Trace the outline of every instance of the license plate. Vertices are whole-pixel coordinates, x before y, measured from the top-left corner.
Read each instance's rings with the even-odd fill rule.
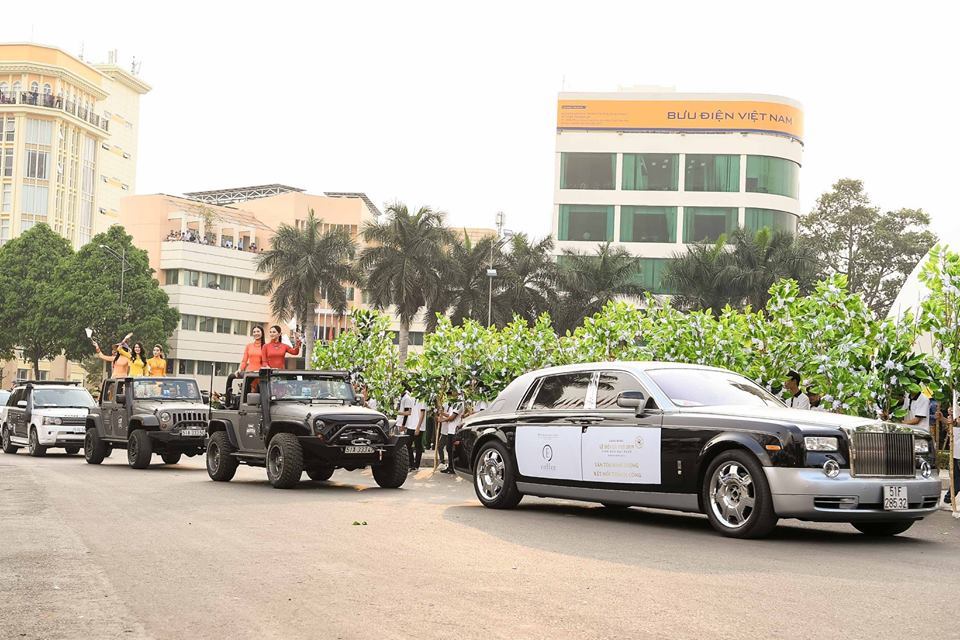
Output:
[[[369,454],[374,453],[375,449],[370,446],[345,446],[344,451],[345,454]]]
[[[907,487],[904,485],[883,485],[883,509],[890,511],[900,511],[909,509]]]
[[[200,429],[186,429],[180,431],[179,434],[184,437],[202,437],[206,435],[204,430]]]

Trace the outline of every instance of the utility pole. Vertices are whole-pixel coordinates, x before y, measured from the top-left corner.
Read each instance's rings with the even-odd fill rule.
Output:
[[[493,265],[493,261],[495,241],[491,243],[489,266],[486,272],[489,279],[488,294],[488,318],[487,327],[491,326],[492,322],[492,288],[493,278],[497,276],[497,272]],[[498,241],[501,236],[505,218],[504,213],[501,211],[496,213],[495,222],[497,229],[497,235],[496,240]]]

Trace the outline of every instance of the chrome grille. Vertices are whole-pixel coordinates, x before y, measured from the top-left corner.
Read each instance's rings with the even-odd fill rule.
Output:
[[[61,424],[67,426],[81,426],[85,425],[86,421],[86,417],[65,417],[61,419]]]
[[[853,434],[851,441],[851,474],[855,476],[890,477],[914,477],[915,471],[914,435],[906,433],[858,432]]]

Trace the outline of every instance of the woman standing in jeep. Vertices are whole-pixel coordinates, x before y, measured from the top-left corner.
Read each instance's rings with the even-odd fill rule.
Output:
[[[295,340],[295,346],[291,347],[285,344],[281,341],[282,335],[282,328],[278,325],[272,325],[269,330],[270,341],[262,347],[262,362],[265,366],[276,369],[285,369],[285,359],[287,355],[299,355],[300,350],[302,343],[299,337],[291,331],[291,338]]]
[[[114,345],[110,356],[103,354],[97,342],[93,342],[96,352],[97,357],[107,362],[112,363],[112,370],[111,377],[116,378],[128,377],[130,373],[130,366],[132,358],[130,350],[126,343],[132,337],[133,333],[128,333],[118,344]]]
[[[245,348],[240,366],[235,375],[238,376],[243,372],[248,371],[258,371],[261,366],[264,343],[264,333],[261,326],[255,325],[251,331],[251,335],[253,339]]]

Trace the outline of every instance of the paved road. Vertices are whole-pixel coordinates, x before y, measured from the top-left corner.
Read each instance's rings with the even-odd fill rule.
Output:
[[[789,521],[766,541],[734,541],[713,534],[704,517],[634,509],[613,514],[600,507],[553,500],[526,499],[515,512],[499,512],[480,508],[466,481],[422,471],[400,490],[379,490],[367,472],[337,472],[329,483],[306,482],[290,492],[271,489],[261,469],[241,468],[232,484],[210,482],[199,458],[138,472],[128,468],[121,450],[99,467],[86,465],[81,458],[52,455],[42,459],[0,454],[0,638],[174,638],[178,639],[477,638],[865,638],[960,637],[956,608],[960,585],[960,522],[941,512],[894,540],[869,540],[845,525],[810,525]]]

